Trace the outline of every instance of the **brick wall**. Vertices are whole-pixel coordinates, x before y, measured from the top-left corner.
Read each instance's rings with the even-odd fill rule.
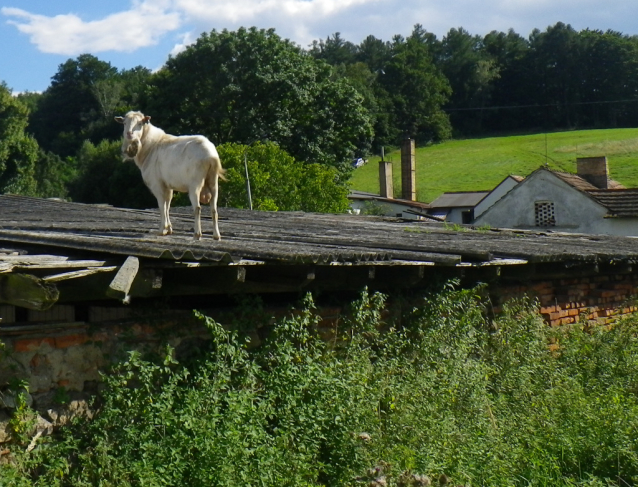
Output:
[[[132,314],[129,308],[123,307],[121,312],[116,308],[94,309],[88,313],[89,320],[85,322],[54,322],[56,318],[78,319],[69,309],[63,308],[42,316],[43,321],[39,323],[26,322],[12,326],[3,326],[0,341],[4,343],[8,354],[0,355],[0,393],[11,378],[26,379],[37,406],[44,407],[58,388],[69,391],[93,393],[100,379],[100,372],[115,360],[120,359],[131,349],[150,350],[168,341],[176,350],[188,353],[188,347],[197,346],[208,339],[208,333],[202,323],[194,320],[190,312],[177,313],[169,317],[164,314],[160,323],[150,318]],[[575,278],[498,282],[490,284],[490,294],[497,313],[501,304],[510,299],[526,295],[538,299],[541,313],[550,326],[567,325],[585,320],[599,324],[607,324],[625,314],[637,311],[638,275],[616,274]],[[321,309],[323,320],[318,330],[326,340],[332,340],[343,309],[336,307]],[[268,309],[269,316],[281,316],[287,312],[286,307]],[[259,344],[260,330],[251,330],[252,344]],[[207,313],[224,323],[223,316],[227,311]]]
[[[516,283],[511,285],[498,285],[495,289],[491,290],[491,294],[496,301],[498,312],[498,305],[512,298],[521,297],[525,295],[538,299],[540,306],[540,312],[549,325],[558,326],[580,322],[584,320],[601,324],[607,324],[626,314],[632,313],[638,310],[638,276],[629,274],[619,274],[615,275],[600,275],[591,277],[569,278]]]

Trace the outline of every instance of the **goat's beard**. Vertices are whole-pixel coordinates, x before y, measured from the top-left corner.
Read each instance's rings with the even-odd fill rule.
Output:
[[[125,143],[122,151],[125,159],[132,159],[136,156],[139,151],[141,147],[141,143],[138,139],[134,139],[128,144]]]

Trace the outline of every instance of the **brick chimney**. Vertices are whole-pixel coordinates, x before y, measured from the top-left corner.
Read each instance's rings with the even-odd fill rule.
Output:
[[[577,158],[577,175],[590,183],[600,189],[608,189],[608,165],[606,156],[600,156],[596,157]]]
[[[401,170],[402,192],[402,198],[406,200],[416,201],[416,183],[415,160],[415,139],[407,138],[402,141],[401,152]]]
[[[380,196],[386,198],[393,199],[393,171],[392,162],[381,160],[379,163],[379,172],[380,192]]]

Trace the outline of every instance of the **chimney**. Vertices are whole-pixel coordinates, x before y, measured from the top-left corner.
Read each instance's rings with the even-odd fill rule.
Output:
[[[577,175],[590,183],[600,189],[608,189],[608,165],[606,156],[598,156],[600,157],[577,158]]]
[[[393,171],[392,162],[381,160],[379,163],[379,172],[380,192],[380,196],[386,198],[393,199]]]
[[[403,140],[401,150],[401,170],[402,192],[402,198],[406,200],[416,201],[416,185],[415,162],[415,143],[414,139],[407,138]]]

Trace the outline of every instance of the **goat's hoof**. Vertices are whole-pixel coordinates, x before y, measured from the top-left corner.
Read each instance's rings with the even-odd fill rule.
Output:
[[[202,236],[201,234],[194,234],[193,239],[196,240],[200,240]]]
[[[221,236],[219,235],[214,235],[213,238],[218,241],[221,240]]]

